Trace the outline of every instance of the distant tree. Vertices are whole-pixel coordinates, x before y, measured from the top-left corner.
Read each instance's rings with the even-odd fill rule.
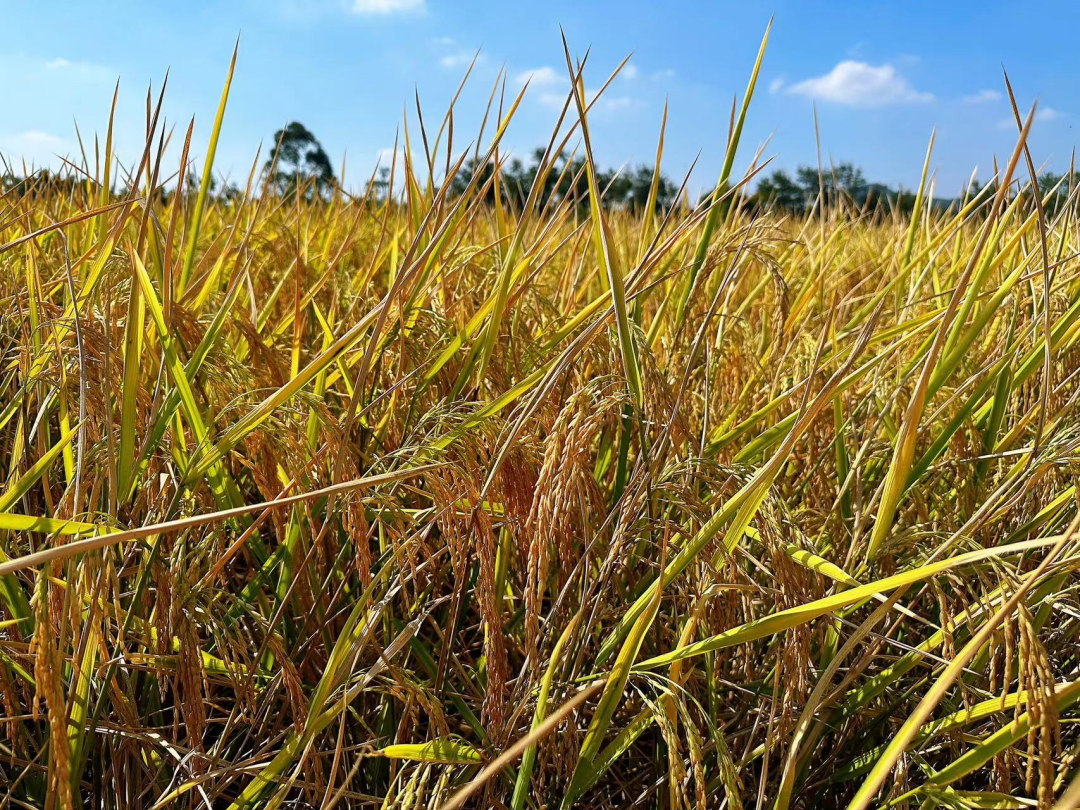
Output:
[[[328,156],[316,137],[301,123],[293,121],[275,133],[273,138],[275,152],[266,163],[266,169],[273,172],[271,182],[280,193],[287,196],[296,193],[297,188],[303,188],[307,198],[325,197],[337,182]]]
[[[1067,174],[1061,174],[1050,171],[1046,171],[1038,177],[1039,191],[1045,201],[1046,207],[1052,212],[1056,212],[1068,201],[1070,193],[1075,190],[1080,182],[1080,173]]]
[[[457,173],[451,178],[450,187],[451,194],[456,197],[463,195],[476,175],[476,187],[478,192],[482,190],[488,201],[494,201],[494,188],[490,181],[494,173],[493,165],[489,162],[478,168],[477,161],[473,158],[468,158]]]
[[[25,178],[7,171],[0,175],[0,193],[6,195],[10,193],[12,196],[29,197],[59,192],[68,195],[85,193],[85,185],[81,178],[70,172],[52,172],[47,169],[40,169]]]
[[[1045,196],[1055,190],[1055,186],[1062,182],[1061,188],[1057,189],[1057,193],[1068,192],[1068,182],[1065,175],[1050,171],[1046,171],[1038,177],[1038,184],[1040,193]]]
[[[218,199],[227,202],[237,203],[243,198],[243,191],[238,185],[232,182],[226,182],[217,195]]]
[[[839,192],[861,204],[865,200],[869,186],[861,169],[849,162],[843,162],[821,172],[820,177],[817,169],[805,166],[800,167],[797,172],[800,184],[809,192],[811,188],[815,197],[821,188],[830,199]]]
[[[647,205],[652,184],[654,169],[642,165],[628,168],[620,172],[605,170],[598,172],[597,181],[603,197],[603,207],[610,209],[642,211]],[[588,206],[589,191],[584,159],[560,153],[543,179],[543,185],[538,191],[539,205],[545,205],[552,199],[570,199],[575,205]],[[546,150],[535,149],[528,164],[516,158],[504,163],[500,171],[499,184],[503,200],[517,208],[523,206],[540,174]],[[462,195],[476,175],[477,189],[483,189],[488,202],[493,202],[495,193],[494,168],[490,162],[478,168],[474,160],[469,159],[451,181],[451,194]],[[661,175],[657,182],[656,207],[661,210],[670,206],[675,200],[678,188],[665,176]]]
[[[823,191],[828,203],[843,197],[860,206],[879,206],[902,199],[902,194],[884,185],[868,183],[862,170],[850,162],[842,162],[819,172],[818,168],[804,165],[797,168],[793,177],[781,168],[760,180],[751,201],[762,206],[775,207],[800,212],[809,208]]]
[[[198,195],[201,178],[197,177],[195,172],[188,172],[186,176],[185,186],[186,184],[185,195],[193,197]],[[211,174],[209,182],[208,194],[213,194],[217,188],[217,179]]]
[[[770,175],[763,178],[758,184],[755,196],[760,203],[790,210],[799,210],[806,205],[806,192],[799,183],[792,179],[790,175],[782,169],[777,169]]]
[[[609,206],[622,208],[635,211],[643,211],[647,206],[654,179],[654,169],[643,164],[607,178],[608,182],[605,198]],[[674,201],[677,189],[673,182],[661,174],[657,181],[656,208],[665,209]]]
[[[371,199],[376,200],[382,200],[386,199],[389,193],[390,181],[389,179],[390,171],[389,167],[382,166],[378,168],[378,179],[373,179],[368,181]]]
[[[1070,200],[1070,194],[1074,193],[1080,184],[1080,172],[1062,174],[1047,170],[1038,176],[1038,190],[1047,211],[1055,214]],[[993,179],[985,185],[974,179],[967,190],[969,199],[982,192],[984,200],[992,199],[997,191],[997,179]],[[1014,199],[1018,195],[1032,196],[1031,186],[1014,183],[1007,193],[1007,199]],[[1071,206],[1076,207],[1077,203],[1074,197]]]
[[[996,194],[997,188],[997,184],[996,179],[992,179],[990,183],[984,185],[977,179],[973,179],[969,184],[967,192],[968,199],[974,198],[986,189],[986,194],[983,196],[987,199],[991,198]]]

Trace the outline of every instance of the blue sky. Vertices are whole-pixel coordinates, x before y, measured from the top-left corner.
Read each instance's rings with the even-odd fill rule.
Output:
[[[597,159],[605,165],[652,161],[665,99],[670,103],[664,170],[679,177],[701,151],[693,187],[710,186],[719,171],[733,94],[742,95],[766,22],[776,19],[737,165],[744,169],[759,144],[783,168],[815,161],[813,105],[817,103],[824,154],[860,165],[870,179],[909,187],[917,183],[928,138],[937,126],[934,160],[938,196],[953,196],[977,165],[984,180],[1014,141],[1000,68],[1005,65],[1023,107],[1038,96],[1041,113],[1031,141],[1036,162],[1063,171],[1080,129],[1079,64],[1057,32],[1076,30],[1080,15],[1075,3],[913,2],[646,2],[642,0],[528,3],[461,0],[238,0],[229,2],[0,2],[6,34],[0,49],[0,153],[56,166],[56,154],[77,155],[74,122],[86,137],[105,130],[114,81],[122,81],[117,123],[118,155],[129,160],[141,148],[147,88],[171,69],[165,114],[177,126],[177,144],[192,114],[196,120],[193,155],[202,156],[235,38],[240,33],[240,56],[216,164],[220,172],[242,182],[260,144],[288,119],[300,120],[319,137],[337,165],[347,153],[351,180],[358,186],[392,144],[406,105],[413,116],[414,90],[419,92],[428,126],[436,125],[475,50],[482,56],[454,114],[459,145],[474,137],[496,74],[505,67],[511,90],[530,72],[534,81],[505,143],[522,156],[546,140],[559,112],[551,105],[567,85],[558,26],[562,25],[575,56],[592,47],[586,81],[593,88],[631,51],[630,67],[610,88],[590,119]]]

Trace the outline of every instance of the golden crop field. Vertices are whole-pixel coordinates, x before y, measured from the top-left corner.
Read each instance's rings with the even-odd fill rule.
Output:
[[[227,120],[228,82],[208,148],[165,126],[151,97],[142,158],[119,173],[110,130],[62,172],[24,177],[0,189],[0,808],[683,808],[1075,808],[1080,800],[1080,628],[1077,455],[1080,438],[1080,208],[1070,179],[1042,188],[1026,140],[1034,112],[1016,111],[1016,149],[998,162],[995,181],[947,206],[933,205],[926,174],[910,206],[861,204],[825,187],[805,212],[788,211],[751,195],[765,158],[740,143],[762,56],[733,112],[716,190],[696,203],[684,186],[659,205],[662,131],[646,205],[604,206],[606,183],[594,162],[582,65],[566,55],[573,87],[531,187],[506,194],[501,140],[521,97],[495,88],[484,125],[432,114],[406,131],[390,177],[360,194],[303,180],[281,189],[256,157],[249,181],[228,194],[212,191],[214,145]],[[179,167],[163,160],[169,138],[183,143]]]

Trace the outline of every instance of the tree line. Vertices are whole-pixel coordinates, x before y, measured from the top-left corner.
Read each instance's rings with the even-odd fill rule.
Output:
[[[822,193],[827,203],[846,200],[865,210],[877,209],[909,211],[914,207],[915,193],[868,180],[861,169],[848,161],[821,170],[804,164],[791,172],[779,168],[761,178],[747,200],[750,208],[759,210],[770,208],[805,214]],[[328,155],[316,136],[301,123],[293,120],[273,134],[274,151],[263,166],[265,183],[279,195],[286,197],[299,193],[308,200],[327,199],[339,185]],[[500,165],[498,183],[492,182],[496,169],[490,161],[478,167],[476,158],[467,160],[450,180],[450,195],[461,195],[479,172],[477,186],[491,203],[498,192],[509,206],[522,208],[542,168],[545,150],[536,148],[526,162],[514,157]],[[655,169],[647,164],[599,171],[597,178],[605,209],[640,212],[648,205]],[[589,189],[583,156],[561,152],[543,178],[537,201],[542,206],[553,200],[568,199],[580,207],[589,205]],[[73,192],[85,182],[71,173],[52,173],[44,169],[29,177],[18,177],[7,166],[0,176],[0,189],[15,196],[31,195],[42,189],[66,188]],[[1060,174],[1045,172],[1039,177],[1038,186],[1051,209],[1057,209],[1080,184],[1080,173]],[[664,211],[677,202],[679,186],[662,173],[656,181],[655,207]],[[375,199],[385,199],[390,192],[389,168],[384,166],[368,185],[368,191]],[[242,192],[229,182],[219,191],[212,179],[210,192],[223,199],[237,199]],[[189,173],[184,193],[196,193],[198,181]],[[940,208],[956,201],[951,199],[932,201]],[[968,196],[984,188],[973,181]],[[170,192],[160,191],[165,198]]]
[[[841,199],[849,200],[861,208],[885,207],[909,211],[913,208],[915,197],[913,193],[878,183],[868,182],[862,170],[850,162],[842,162],[823,170],[802,164],[792,174],[780,168],[760,180],[750,202],[760,207],[771,207],[801,213],[809,209],[822,193],[827,202],[835,202]]]
[[[609,209],[640,211],[647,205],[654,178],[654,169],[644,164],[620,170],[607,169],[597,173],[597,182],[604,206]],[[556,156],[553,167],[542,177],[542,186],[538,191],[538,203],[543,206],[553,199],[568,199],[580,205],[587,205],[590,200],[585,158],[561,152]],[[543,165],[545,149],[534,149],[528,164],[515,157],[502,165],[498,185],[505,201],[519,209],[526,201]],[[657,180],[655,203],[658,210],[665,210],[675,202],[678,187],[662,173]],[[464,192],[478,170],[475,159],[469,159],[451,180],[450,193],[457,196]],[[488,201],[494,202],[496,192],[495,183],[491,182],[495,171],[493,164],[489,162],[479,168],[478,188],[483,189]]]

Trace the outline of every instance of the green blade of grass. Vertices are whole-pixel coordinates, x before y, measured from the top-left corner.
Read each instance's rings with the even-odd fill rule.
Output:
[[[239,43],[238,38],[233,52],[221,97],[213,125],[204,163],[202,176],[194,208],[192,212],[186,237],[188,242],[178,282],[177,295],[182,295],[186,289],[194,268],[197,245],[207,198],[213,179],[213,165],[237,58]]]

